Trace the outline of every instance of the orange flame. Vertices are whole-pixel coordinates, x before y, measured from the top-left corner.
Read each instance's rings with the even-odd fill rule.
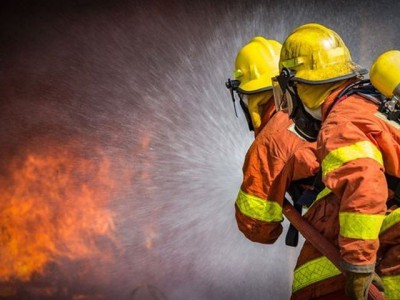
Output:
[[[0,198],[0,279],[4,281],[15,279],[25,281],[29,280],[34,273],[43,273],[47,264],[61,258],[76,259],[91,258],[102,255],[99,245],[99,238],[106,238],[112,241],[114,227],[113,214],[106,206],[116,185],[110,174],[111,162],[98,151],[92,151],[89,157],[85,157],[78,151],[65,148],[61,150],[53,147],[53,150],[39,153],[31,152],[13,160],[10,164],[9,174],[0,178],[1,193]]]

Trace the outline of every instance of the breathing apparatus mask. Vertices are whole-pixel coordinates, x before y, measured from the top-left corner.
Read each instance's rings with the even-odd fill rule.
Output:
[[[254,131],[254,128],[250,113],[248,106],[248,105],[243,99],[243,94],[238,91],[238,88],[240,84],[240,80],[234,80],[228,79],[228,80],[225,84],[226,86],[230,91],[233,103],[235,113],[236,117],[238,117],[235,103],[235,97],[234,92],[236,92],[239,98],[239,102],[245,116],[250,131]]]
[[[310,142],[316,141],[321,125],[321,121],[314,118],[311,114],[307,112],[298,94],[295,78],[295,71],[285,68],[283,68],[280,74],[272,79],[273,90],[275,106],[277,111],[283,111],[288,113],[289,117],[293,120],[295,125],[294,127],[296,131],[301,137]]]

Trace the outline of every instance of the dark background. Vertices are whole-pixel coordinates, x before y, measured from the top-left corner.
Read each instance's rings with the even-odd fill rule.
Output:
[[[256,34],[282,41],[291,30],[304,23],[317,22],[331,27],[342,37],[352,54],[354,60],[368,69],[376,56],[387,50],[400,48],[399,1],[211,1],[163,1],[159,0],[141,1],[0,1],[0,183],[10,186],[10,162],[31,152],[46,154],[59,148],[81,149],[87,159],[96,161],[99,150],[110,159],[114,178],[120,184],[106,207],[113,212],[115,241],[96,245],[102,251],[104,247],[114,255],[111,259],[66,260],[63,256],[51,257],[47,268],[24,281],[19,278],[3,279],[3,287],[12,286],[11,298],[28,299],[289,299],[292,273],[299,249],[285,247],[282,236],[275,245],[267,246],[248,242],[237,229],[234,218],[234,203],[241,181],[241,167],[245,153],[253,138],[241,113],[235,117],[229,93],[224,86],[226,79],[231,76],[237,51]],[[0,261],[7,261],[7,256],[0,252]],[[0,197],[3,203],[11,202],[10,198]]]

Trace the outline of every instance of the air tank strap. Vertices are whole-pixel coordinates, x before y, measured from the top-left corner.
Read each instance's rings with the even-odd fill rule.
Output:
[[[335,98],[333,102],[326,112],[326,116],[328,115],[335,105],[342,101],[346,99],[353,94],[357,94],[370,101],[380,106],[382,96],[371,83],[369,79],[362,79],[364,80],[359,80],[348,84]]]
[[[395,204],[400,206],[400,178],[393,176],[390,175],[385,173],[386,180],[388,185],[388,188],[392,190],[394,193],[394,197],[388,203],[389,207],[391,204]]]
[[[312,180],[311,189],[308,189],[303,192],[297,200],[296,203],[300,204],[298,205],[309,207],[316,200],[317,196],[325,187],[324,183],[322,181],[322,171],[320,170],[317,174],[309,178],[306,179],[308,180]]]
[[[295,181],[289,187],[288,191],[291,196],[293,201],[293,205],[297,211],[301,214],[302,208],[304,206],[308,206],[312,204],[316,198],[319,192],[323,190],[324,186],[322,182],[322,173],[320,170],[316,175]],[[285,243],[289,246],[296,247],[298,243],[298,231],[291,223],[286,235]],[[310,186],[310,189],[304,189],[303,186]]]

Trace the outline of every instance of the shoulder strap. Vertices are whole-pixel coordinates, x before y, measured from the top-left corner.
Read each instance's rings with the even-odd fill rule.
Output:
[[[371,84],[370,79],[362,79],[364,80],[359,80],[348,85],[337,95],[333,101],[332,105],[328,109],[326,114],[327,116],[335,105],[353,94],[357,94],[374,103],[380,106],[383,95]]]
[[[322,181],[322,173],[320,170],[316,175],[312,176],[292,182],[288,190],[288,191],[292,198],[293,205],[297,211],[301,214],[302,208],[304,206],[309,206],[313,203],[320,191],[322,191],[325,187]],[[294,247],[298,246],[298,230],[291,223],[287,232],[285,241],[286,245]],[[304,190],[301,186],[311,186],[311,189]]]
[[[400,99],[395,97],[392,99],[387,98],[375,88],[372,84],[369,79],[363,79],[350,84],[347,86],[337,95],[332,104],[328,109],[327,114],[328,115],[334,106],[341,101],[354,94],[357,94],[379,106],[379,110],[388,120],[398,122],[396,123],[400,124]]]

